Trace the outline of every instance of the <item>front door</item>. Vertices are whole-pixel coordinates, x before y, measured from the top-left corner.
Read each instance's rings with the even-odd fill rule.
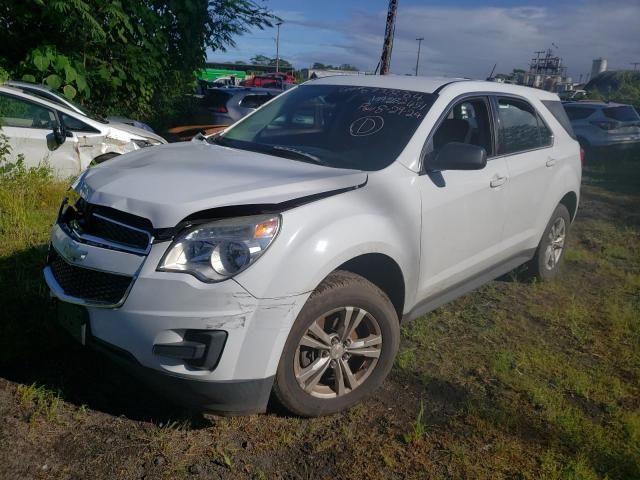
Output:
[[[429,155],[435,155],[448,142],[459,142],[473,144],[485,148],[489,158],[486,166],[483,170],[469,171],[444,170],[437,172],[427,172],[419,178],[422,202],[421,276],[418,297],[428,299],[481,273],[503,260],[502,242],[506,208],[504,188],[508,181],[506,162],[504,158],[496,158],[494,152],[494,138],[488,97],[476,97],[459,101],[450,109],[428,141],[425,162],[428,166]]]

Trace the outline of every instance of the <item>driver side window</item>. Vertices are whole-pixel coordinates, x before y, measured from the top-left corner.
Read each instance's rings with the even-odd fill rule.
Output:
[[[452,142],[464,143],[484,148],[489,157],[493,155],[491,127],[488,99],[484,97],[465,99],[457,103],[452,107],[436,129],[427,146],[425,160],[434,159],[445,145]]]

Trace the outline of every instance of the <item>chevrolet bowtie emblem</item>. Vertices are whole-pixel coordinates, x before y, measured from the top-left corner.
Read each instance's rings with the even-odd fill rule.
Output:
[[[74,263],[84,261],[88,253],[87,251],[81,249],[81,247],[73,243],[68,243],[63,246],[61,254],[64,258],[70,262]]]

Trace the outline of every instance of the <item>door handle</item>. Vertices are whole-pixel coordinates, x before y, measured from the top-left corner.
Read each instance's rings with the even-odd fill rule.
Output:
[[[502,185],[506,182],[507,177],[505,176],[496,175],[496,176],[492,178],[490,182],[490,186],[491,188],[495,188]]]
[[[546,162],[546,166],[549,167],[553,167],[556,163],[556,159],[552,158],[549,158]]]

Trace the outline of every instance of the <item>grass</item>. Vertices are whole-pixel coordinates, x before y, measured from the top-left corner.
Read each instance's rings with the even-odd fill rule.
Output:
[[[255,478],[504,478],[563,480],[640,479],[640,170],[625,164],[626,174],[612,174],[610,166],[594,169],[584,189],[578,218],[571,231],[563,275],[550,283],[523,283],[514,276],[490,284],[402,328],[403,341],[390,379],[374,398],[344,414],[318,419],[297,419],[278,414],[252,417],[195,419],[165,405],[161,399],[119,373],[110,373],[102,360],[70,343],[52,325],[53,311],[41,275],[49,229],[68,184],[32,174],[0,182],[0,394],[0,412],[10,420],[5,423],[0,455],[11,448],[22,453],[15,461],[8,455],[0,465],[0,477],[30,477],[19,465],[38,465],[41,456],[55,452],[61,467],[50,475],[66,479],[72,471],[85,478],[192,478],[199,471],[204,478],[251,476]],[[24,418],[29,434],[20,429]]]
[[[58,393],[50,390],[43,386],[33,384],[28,386],[22,385],[17,386],[15,395],[18,404],[29,412],[30,422],[42,417],[48,421],[52,421],[56,419],[61,399]]]

